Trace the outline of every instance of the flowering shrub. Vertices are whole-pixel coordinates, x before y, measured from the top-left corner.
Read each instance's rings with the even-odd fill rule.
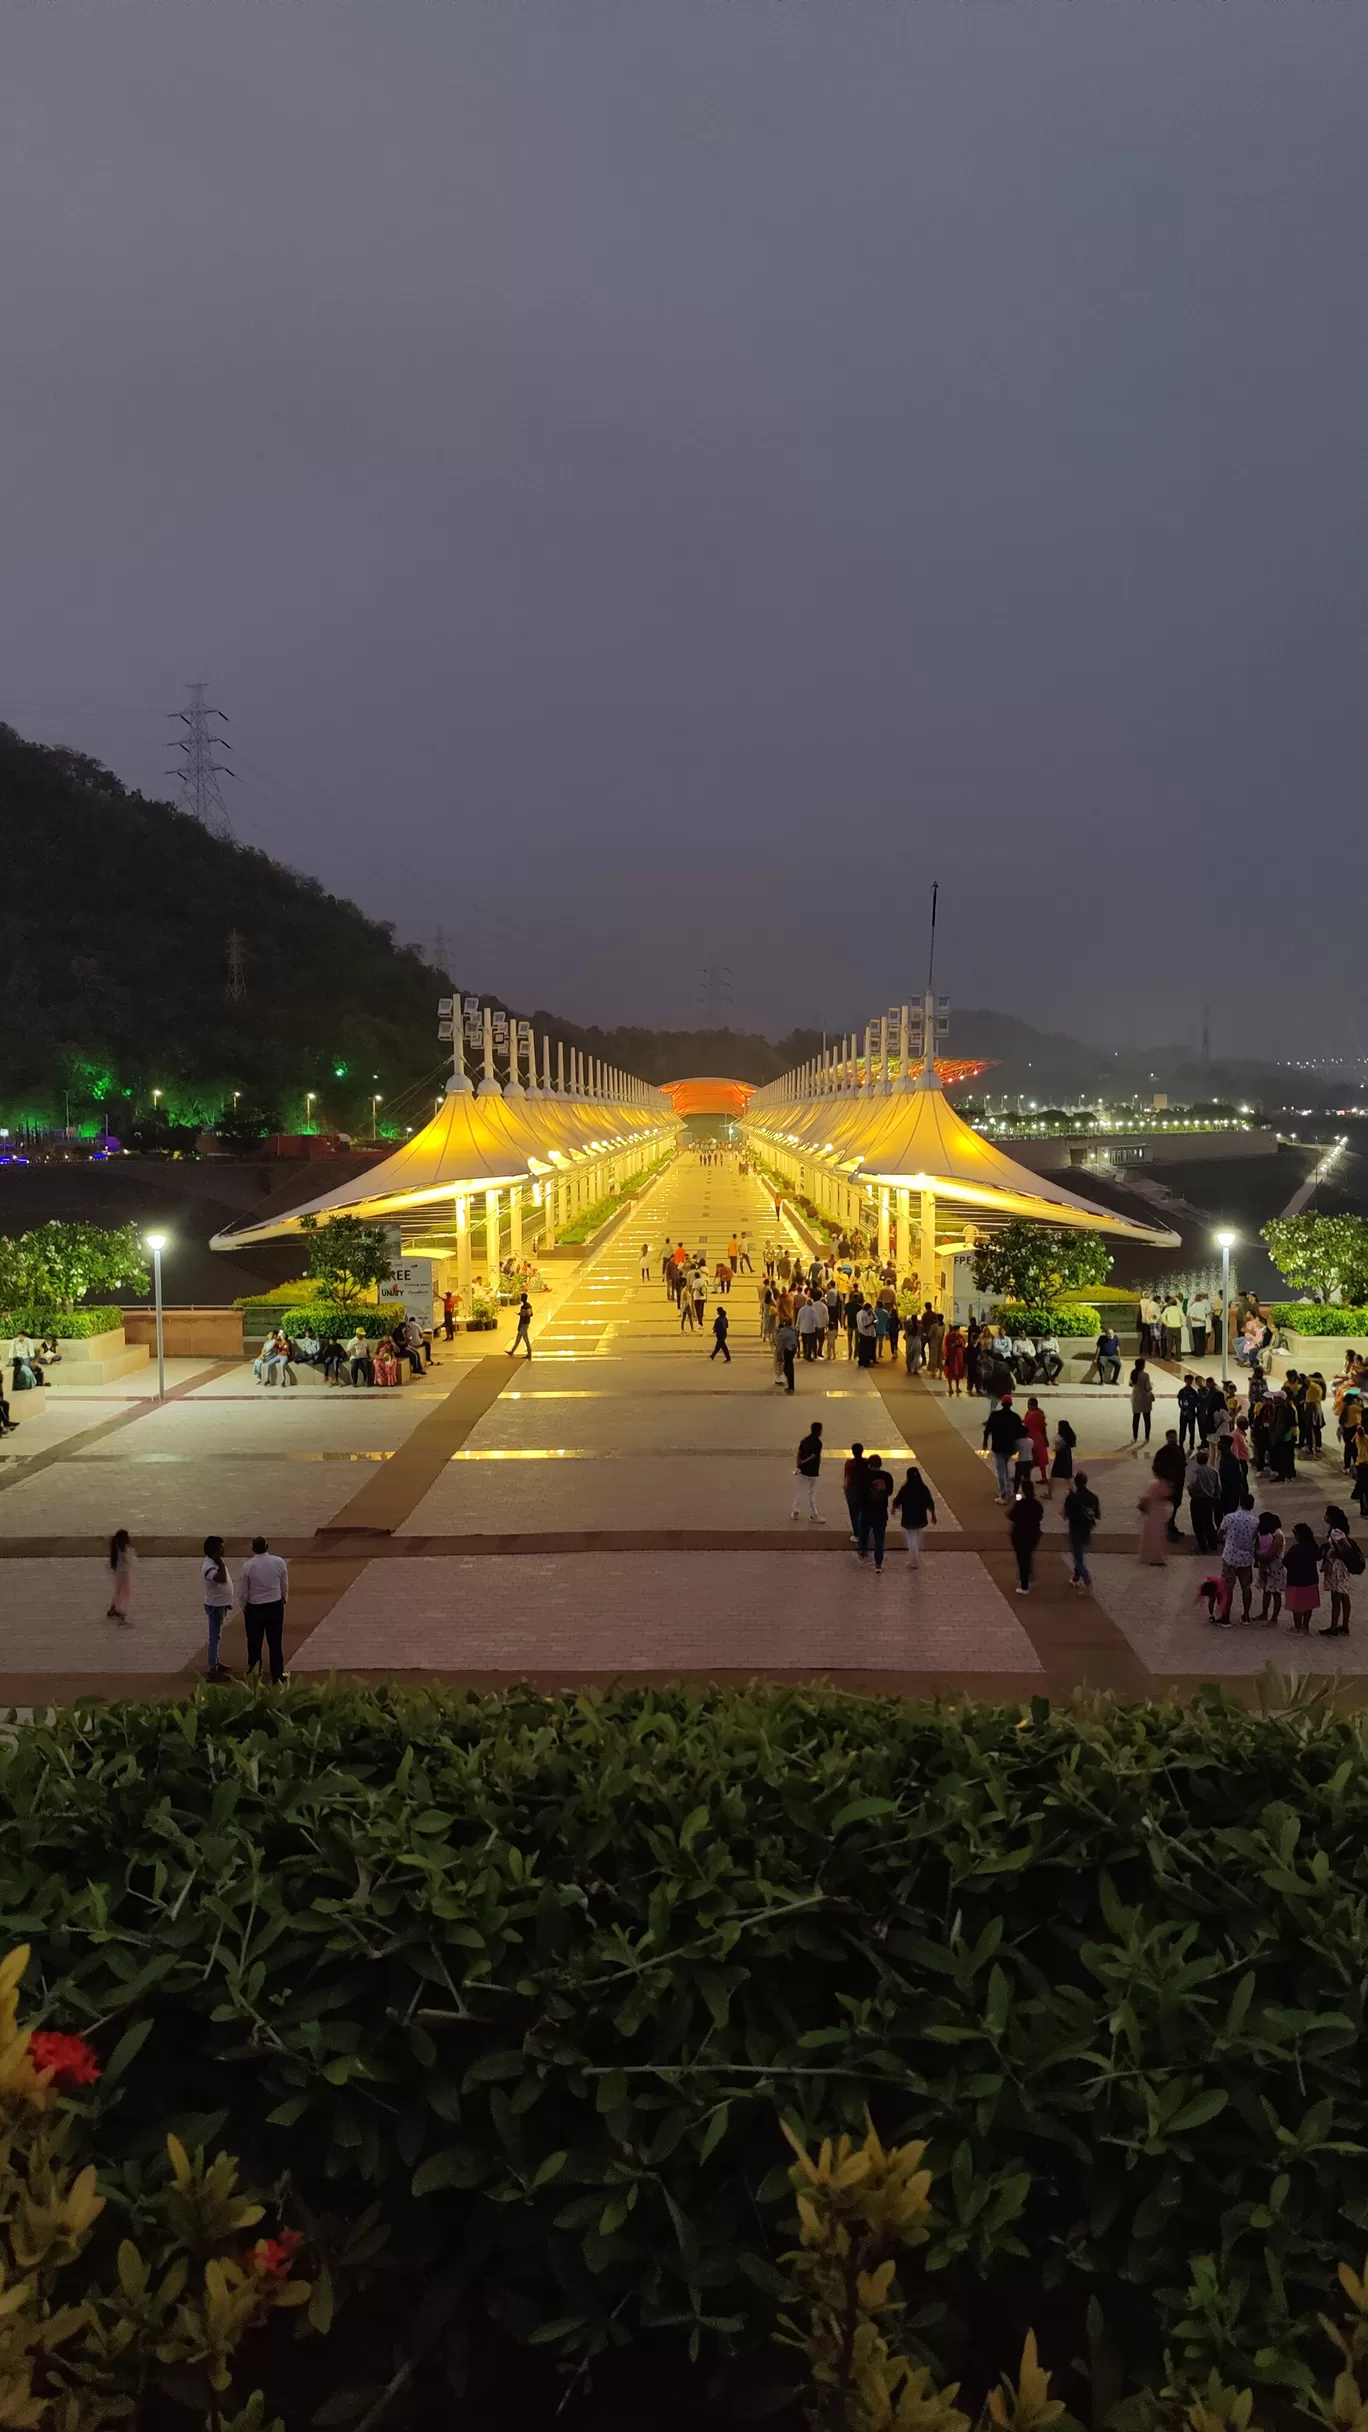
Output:
[[[267,2432],[260,2391],[234,2406],[234,2363],[241,2344],[275,2309],[310,2306],[317,2293],[291,2272],[302,2234],[292,2229],[244,2245],[243,2234],[261,2222],[264,2206],[239,2193],[234,2161],[222,2153],[209,2165],[168,2136],[169,2181],[140,2191],[123,2237],[98,2255],[100,2225],[108,2205],[90,2154],[92,2119],[72,2097],[101,2081],[94,2048],[80,2034],[19,2026],[18,1989],[29,1955],[21,1946],[0,1962],[0,2424],[17,2432],[96,2432],[141,2412],[151,2392],[160,2391],[216,2432]],[[326,2325],[326,2290],[311,2307],[316,2328]]]

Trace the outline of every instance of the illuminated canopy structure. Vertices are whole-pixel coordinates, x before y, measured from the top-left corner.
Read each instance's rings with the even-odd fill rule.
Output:
[[[481,1008],[485,1076],[473,1087],[460,1056],[434,1117],[391,1155],[350,1180],[273,1217],[225,1230],[212,1238],[212,1249],[231,1250],[299,1235],[306,1217],[321,1221],[342,1214],[397,1227],[405,1252],[455,1255],[461,1292],[469,1302],[473,1222],[483,1225],[485,1261],[492,1272],[503,1257],[522,1254],[525,1223],[549,1244],[584,1211],[662,1155],[672,1144],[681,1122],[664,1093],[574,1051],[557,1047],[553,1079],[550,1041],[542,1041],[542,1080],[538,1083],[535,1045],[529,1025],[514,1025],[501,1058],[497,1052],[490,1008]],[[505,1064],[505,1080],[495,1077],[499,1060]]]
[[[727,1119],[735,1119],[742,1115],[748,1102],[755,1093],[755,1084],[713,1076],[685,1078],[662,1085],[662,1090],[680,1117],[717,1115]]]
[[[915,1253],[924,1293],[940,1296],[942,1260],[1009,1220],[1024,1218],[1155,1247],[1176,1247],[1178,1234],[1146,1226],[1076,1195],[1015,1162],[969,1126],[949,1103],[936,1068],[933,1041],[945,1018],[932,997],[912,1013],[906,1007],[867,1029],[863,1055],[853,1038],[752,1096],[741,1123],[757,1156],[788,1179],[842,1230],[877,1227],[880,1255],[910,1267],[915,1252],[911,1200],[918,1201]]]

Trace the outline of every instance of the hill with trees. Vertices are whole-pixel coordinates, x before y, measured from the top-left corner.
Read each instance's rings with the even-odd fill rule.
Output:
[[[398,944],[389,928],[263,853],[216,837],[185,812],[127,790],[101,764],[75,751],[34,745],[0,724],[0,825],[10,949],[8,985],[0,999],[0,1121],[64,1122],[126,1134],[160,1091],[157,1120],[186,1124],[212,1120],[240,1093],[239,1115],[249,1128],[300,1128],[307,1090],[317,1093],[316,1113],[338,1129],[368,1129],[372,1093],[393,1100],[422,1081],[437,1062],[433,1003],[443,983],[417,952]],[[239,936],[245,995],[235,1002],[227,992],[231,933]]]

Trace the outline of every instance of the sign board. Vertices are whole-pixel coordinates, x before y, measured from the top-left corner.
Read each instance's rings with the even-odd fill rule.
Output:
[[[395,1259],[392,1264],[387,1282],[382,1288],[383,1297],[391,1301],[402,1301],[407,1316],[415,1318],[425,1328],[432,1325],[434,1301],[434,1261],[429,1258]]]

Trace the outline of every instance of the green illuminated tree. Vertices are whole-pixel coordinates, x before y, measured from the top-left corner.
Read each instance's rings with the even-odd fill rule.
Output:
[[[52,1222],[19,1237],[14,1283],[22,1285],[22,1298],[30,1304],[68,1312],[83,1297],[127,1290],[140,1294],[147,1290],[150,1272],[135,1225],[109,1228],[81,1222]]]
[[[1260,1232],[1278,1269],[1293,1288],[1311,1293],[1319,1301],[1339,1291],[1358,1302],[1368,1290],[1368,1219],[1349,1215],[1306,1215],[1270,1220]]]
[[[1103,1283],[1113,1260],[1096,1235],[1042,1225],[1026,1220],[1013,1220],[976,1248],[972,1260],[976,1288],[1011,1298],[1029,1307],[1049,1307],[1063,1291]]]
[[[316,1218],[304,1217],[299,1221],[306,1238],[306,1273],[323,1287],[336,1307],[350,1307],[359,1301],[368,1285],[377,1287],[388,1277],[392,1261],[389,1244],[383,1228],[367,1225],[357,1218],[338,1214],[321,1226]]]

